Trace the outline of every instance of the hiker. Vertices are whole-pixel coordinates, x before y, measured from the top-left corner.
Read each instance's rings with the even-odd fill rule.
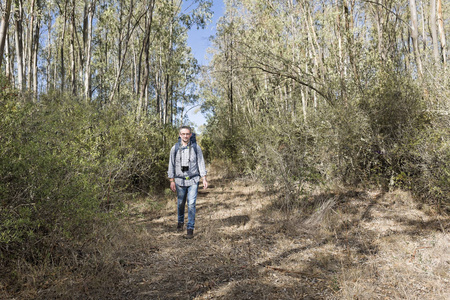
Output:
[[[168,169],[168,175],[170,182],[170,189],[177,194],[177,207],[178,217],[177,232],[183,231],[185,214],[185,205],[187,199],[188,212],[187,233],[186,238],[193,238],[193,234],[195,222],[196,202],[200,178],[203,180],[203,190],[209,186],[206,177],[206,173],[205,163],[201,149],[196,142],[195,135],[189,126],[182,126],[179,130],[179,136],[178,143],[173,146],[170,153],[170,159]]]

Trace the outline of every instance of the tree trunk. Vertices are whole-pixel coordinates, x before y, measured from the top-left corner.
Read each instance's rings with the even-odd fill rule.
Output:
[[[418,25],[417,12],[415,0],[409,0],[409,3],[411,15],[411,37],[413,46],[414,54],[415,57],[418,70],[420,77],[423,73],[422,64],[419,51],[418,44]]]
[[[164,71],[162,59],[162,55],[163,51],[162,50],[162,46],[160,46],[159,49],[159,67],[158,72],[159,74],[158,79],[159,99],[158,104],[157,111],[159,114],[159,120],[161,124],[162,122],[163,114],[164,94]]]
[[[19,90],[24,91],[24,78],[23,55],[23,27],[22,29],[23,13],[22,0],[15,0],[15,28],[16,26],[15,34],[16,56],[17,68],[17,72],[18,86]]]
[[[155,103],[156,108],[156,112],[159,116],[160,112],[161,94],[161,86],[160,71],[158,70],[155,75],[155,91],[156,105]]]
[[[7,35],[9,25],[9,21],[11,9],[12,0],[6,0],[5,12],[2,16],[2,18],[0,28],[0,69],[1,69],[4,51],[5,43]]]
[[[436,63],[439,61],[438,36],[437,38],[436,14],[436,0],[430,0],[430,27],[432,39],[433,51],[433,57]]]
[[[168,108],[170,101],[172,85],[171,81],[169,64],[170,64],[172,60],[173,44],[173,26],[174,20],[172,19],[171,23],[170,21],[169,37],[168,50],[167,48],[168,54],[168,62],[166,62],[166,69],[165,90],[165,96],[164,111],[163,124],[167,124],[169,110]]]
[[[135,26],[131,27],[131,21],[133,13],[133,1],[131,1],[129,14],[127,18],[126,25],[126,30],[125,35],[121,33],[119,38],[118,45],[118,65],[115,79],[114,83],[113,88],[110,95],[109,101],[112,102],[116,91],[120,94],[120,85],[119,87],[120,78],[125,61],[126,57],[129,47],[129,41],[131,37],[134,27]],[[123,13],[123,6],[120,9],[120,24],[122,23],[121,21]],[[123,52],[125,53],[122,53],[122,47],[124,47]]]
[[[234,96],[233,92],[234,90],[233,86],[234,72],[234,67],[233,62],[234,64],[233,51],[233,41],[231,36],[230,43],[228,60],[229,64],[229,83],[227,92],[229,101],[229,112],[230,124],[229,122],[230,128],[231,137],[234,131]]]
[[[340,79],[340,86],[341,96],[343,103],[347,103],[346,83],[347,71],[347,65],[346,67],[343,51],[343,40],[342,36],[343,34],[340,13],[339,9],[338,7],[338,12],[336,15],[336,33],[338,53],[338,65],[337,67]]]
[[[72,95],[76,95],[76,64],[75,43],[75,35],[76,31],[75,16],[75,0],[72,1],[71,22],[71,29],[70,48],[71,70],[71,89]]]
[[[65,66],[64,57],[65,39],[65,35],[67,20],[67,2],[65,2],[64,9],[64,19],[63,28],[61,36],[60,54],[61,74],[61,84],[60,88],[62,94],[63,93],[65,89]]]
[[[105,31],[105,36],[104,41],[105,39],[104,54],[104,60],[105,64],[104,65],[104,69],[103,73],[106,74],[107,74],[109,73],[108,62],[109,57],[108,53],[109,49],[108,37],[109,37],[108,31]],[[104,91],[104,102],[106,105],[107,99],[107,91],[106,87],[103,87]],[[102,83],[106,85],[106,82]]]
[[[33,47],[33,93],[35,98],[37,99],[38,95],[38,69],[37,65],[38,57],[39,42],[40,28],[40,22],[37,22],[36,24]],[[39,0],[38,0],[38,4],[39,2]]]
[[[142,111],[144,115],[146,115],[148,110],[149,101],[148,96],[149,89],[147,88],[145,91],[144,100],[143,109]]]
[[[301,87],[301,98],[302,106],[303,120],[306,125],[307,122],[307,101],[305,96],[304,87]]]
[[[421,15],[422,31],[422,40],[423,50],[425,53],[427,46],[427,41],[425,37],[426,37],[425,26],[426,22],[425,21],[425,12],[424,5],[423,1],[420,2],[421,12],[423,12],[419,15]]]
[[[50,85],[51,71],[52,51],[52,47],[49,46],[52,44],[51,39],[52,33],[51,35],[52,27],[52,21],[50,16],[48,16],[47,31],[47,44],[48,50],[47,57],[46,76],[46,88],[47,94],[50,90]]]
[[[80,65],[79,72],[79,76],[80,80],[84,83],[85,59],[85,55],[87,46],[88,28],[89,3],[89,0],[84,0],[83,18],[82,25],[82,39],[83,45],[81,46],[80,44],[79,57]]]
[[[138,76],[137,74],[138,69],[136,55],[136,50],[134,46],[135,45],[132,45],[133,59],[133,94],[137,94],[138,88],[137,84],[138,80]]]
[[[410,52],[410,41],[409,34],[410,30],[408,28],[407,31],[406,38],[404,37],[405,33],[404,30],[405,30],[403,26],[401,29],[401,38],[403,47],[402,52],[406,54],[409,54]],[[407,72],[409,70],[410,62],[410,55],[404,55],[404,68]]]
[[[84,91],[84,97],[86,101],[89,101],[91,97],[91,74],[90,70],[91,64],[91,53],[92,39],[92,35],[93,29],[92,29],[94,13],[95,9],[95,4],[96,0],[92,0],[89,4],[88,11],[88,16],[86,33],[87,33],[86,41],[85,58]]]
[[[444,26],[444,22],[442,10],[442,0],[437,0],[437,6],[438,22],[438,26],[440,38],[442,57],[443,63],[446,64],[447,56],[447,51],[445,35]]]
[[[380,59],[385,60],[385,57],[383,47],[384,46],[383,42],[383,38],[382,19],[382,14],[380,5],[376,5],[375,8],[376,21],[377,29],[378,42],[377,47],[378,45],[378,52]],[[380,0],[377,0],[377,4],[380,4]]]
[[[37,99],[38,95],[38,70],[37,66],[38,54],[39,45],[40,25],[40,18],[38,17],[35,22],[35,27],[33,40],[32,45],[33,43],[32,54],[33,58],[32,59],[33,65],[32,63],[33,82],[32,87],[33,85],[33,94],[35,99]],[[36,10],[38,15],[41,9],[41,4],[40,0],[36,0]]]
[[[12,62],[10,50],[10,42],[9,40],[10,38],[8,34],[6,34],[5,45],[4,50],[6,58],[5,61],[6,61],[5,66],[5,73],[7,78],[12,82],[14,82],[13,78],[14,78],[13,64]]]
[[[347,0],[344,0],[343,7],[344,13],[345,29],[345,33],[347,37],[347,43],[348,51],[350,66],[351,66],[358,86],[359,86],[359,72],[356,60],[356,56],[354,52],[355,50],[353,32],[354,22],[352,14],[352,10],[354,7],[354,2],[351,0],[351,4],[347,3]]]
[[[60,65],[61,71],[61,84],[60,88],[61,92],[64,92],[65,86],[65,70],[64,55],[64,51],[65,37],[66,23],[64,23],[63,28],[63,30],[61,36],[60,55],[60,61],[61,67]]]
[[[146,94],[146,90],[148,86],[148,80],[150,69],[150,52],[149,54],[150,46],[150,35],[152,27],[153,16],[153,12],[155,4],[155,0],[149,0],[149,7],[146,20],[146,25],[144,34],[144,38],[143,45],[140,57],[142,57],[142,53],[144,56],[144,73],[140,85],[138,105],[136,114],[136,118],[139,122],[141,115],[143,108],[143,100]]]
[[[311,12],[312,11],[308,8],[305,13],[305,17],[307,18],[306,24],[307,23],[308,30],[312,33],[307,35],[310,35],[311,45],[313,53],[314,61],[315,66],[316,66],[314,75],[323,78],[327,73],[324,66],[322,49],[318,41],[318,39],[316,31],[314,26],[312,17]],[[318,69],[319,69],[321,74],[316,74],[318,73]]]
[[[26,68],[27,72],[27,87],[30,91],[32,88],[32,76],[33,74],[31,70],[32,69],[33,61],[32,63],[33,55],[34,30],[35,8],[35,0],[31,0],[30,13],[30,18],[28,27],[27,38],[27,46],[26,44],[27,53],[26,64],[27,64]]]
[[[55,90],[56,92],[57,86],[58,70],[57,57],[58,54],[57,53],[58,49],[57,51],[59,45],[58,44],[58,40],[56,40],[55,51],[55,57],[53,65],[53,90]]]

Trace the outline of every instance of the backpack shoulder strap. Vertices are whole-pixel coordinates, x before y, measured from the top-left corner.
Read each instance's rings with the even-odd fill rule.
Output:
[[[194,150],[197,157],[197,149],[196,134],[194,133],[192,133],[192,135],[190,139],[191,143],[191,148],[192,146]]]
[[[173,158],[172,160],[174,168],[175,168],[175,164],[176,164],[175,162],[177,153],[179,149],[179,143],[177,142],[174,146],[174,150],[172,156],[173,154]]]
[[[173,146],[175,147],[174,152],[175,157],[179,149],[179,143],[177,143]]]

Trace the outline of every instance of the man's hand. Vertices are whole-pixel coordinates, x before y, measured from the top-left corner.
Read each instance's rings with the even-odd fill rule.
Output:
[[[170,184],[170,189],[174,192],[176,192],[176,185],[174,181],[171,181]]]
[[[203,189],[207,189],[208,185],[208,183],[205,177],[203,180]]]

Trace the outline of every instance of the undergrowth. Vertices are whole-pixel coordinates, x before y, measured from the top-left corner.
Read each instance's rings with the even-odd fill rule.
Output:
[[[173,128],[163,128],[149,116],[138,123],[124,108],[110,106],[99,108],[96,103],[88,103],[76,97],[53,93],[42,95],[34,102],[14,90],[6,79],[2,77],[0,99],[0,266],[0,292],[23,292],[29,285],[44,287],[53,280],[61,280],[66,272],[94,278],[94,273],[105,271],[118,274],[115,263],[108,260],[108,256],[113,255],[108,246],[118,231],[116,225],[124,211],[124,199],[160,192],[163,185],[170,146],[167,142],[175,140]]]

